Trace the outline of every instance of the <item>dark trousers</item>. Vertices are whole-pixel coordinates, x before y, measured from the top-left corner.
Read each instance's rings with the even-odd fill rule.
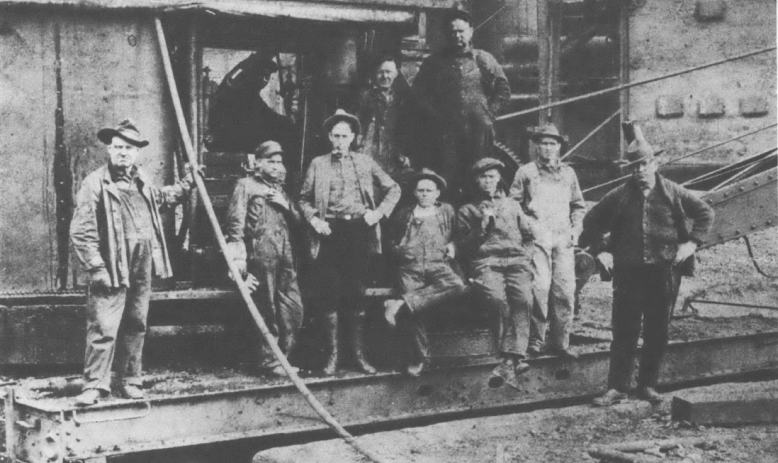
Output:
[[[402,297],[412,314],[402,322],[403,331],[406,336],[406,344],[409,348],[411,355],[411,362],[418,363],[429,357],[429,345],[427,331],[422,321],[422,314],[428,309],[463,294],[465,287],[463,280],[452,268],[447,262],[437,262],[423,263],[416,262],[409,264],[403,265],[398,269],[400,290],[404,293]]]
[[[138,386],[142,385],[141,377],[142,367],[141,359],[145,339],[152,275],[152,245],[150,241],[127,241],[129,280],[129,287],[122,287],[105,290],[88,289],[86,309],[87,321],[87,334],[84,373],[85,389],[98,389],[110,392],[111,380],[111,366],[115,363],[116,381]]]
[[[319,253],[312,265],[313,284],[319,309],[325,315],[337,312],[342,305],[348,314],[357,316],[365,311],[364,290],[369,278],[369,228],[362,218],[348,221],[328,220],[332,231],[329,236],[321,237]]]
[[[282,231],[278,233],[269,232],[255,238],[249,242],[248,271],[258,279],[259,286],[252,296],[269,330],[276,338],[282,351],[288,356],[294,348],[303,318],[303,308],[288,234]],[[263,340],[257,329],[252,329],[255,347],[258,352],[259,366],[271,368],[279,364],[269,347]],[[251,328],[255,328],[253,320],[249,320]]]
[[[473,261],[473,278],[476,290],[490,314],[499,324],[496,328],[498,343],[498,353],[504,355],[509,354],[521,357],[525,357],[528,345],[530,325],[530,312],[533,300],[532,287],[532,276],[529,257],[494,257]]]
[[[641,328],[641,319],[643,324],[643,344],[640,363],[638,382],[638,387],[654,387],[658,380],[660,367],[667,347],[670,312],[677,293],[681,278],[680,274],[668,264],[624,266],[614,270],[614,293],[612,318],[613,340],[610,351],[610,365],[608,381],[608,387],[625,393],[630,389],[637,352],[637,346]]]

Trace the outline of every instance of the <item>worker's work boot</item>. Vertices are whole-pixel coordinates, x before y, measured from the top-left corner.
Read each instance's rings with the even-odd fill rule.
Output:
[[[663,396],[657,392],[654,388],[646,386],[647,387],[639,387],[637,391],[636,396],[640,399],[647,401],[654,405],[663,402]]]
[[[549,348],[548,351],[549,354],[568,360],[575,360],[579,359],[580,355],[573,351],[568,348]]]
[[[88,406],[96,404],[100,399],[108,396],[108,393],[94,388],[90,388],[85,390],[75,398],[74,402],[76,406]]]
[[[337,370],[339,349],[338,342],[338,317],[336,311],[335,313],[327,314],[324,321],[325,331],[326,347],[328,351],[328,357],[325,365],[323,369],[323,373],[328,376],[334,375]]]
[[[593,404],[595,406],[608,406],[616,404],[621,402],[627,399],[627,393],[620,392],[615,389],[609,389],[606,393],[601,396],[594,399]]]
[[[117,391],[121,397],[128,399],[135,400],[140,400],[145,398],[145,394],[143,390],[139,387],[135,385],[129,384],[123,384],[117,388]]]
[[[365,348],[364,344],[365,312],[355,314],[352,318],[350,330],[354,359],[359,370],[368,374],[376,374],[376,369],[368,363],[365,357],[364,352]]]
[[[512,359],[503,359],[499,365],[494,369],[488,382],[489,387],[494,388],[500,387],[506,384],[515,389],[518,389],[518,382],[516,374],[515,364]]]

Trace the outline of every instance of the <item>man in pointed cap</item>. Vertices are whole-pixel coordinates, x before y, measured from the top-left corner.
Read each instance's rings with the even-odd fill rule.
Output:
[[[316,278],[313,284],[320,316],[324,319],[327,343],[327,361],[323,370],[328,376],[336,372],[339,360],[338,313],[340,308],[350,323],[349,339],[358,369],[366,373],[376,373],[375,369],[365,358],[364,335],[366,310],[363,291],[368,280],[369,263],[372,256],[381,254],[381,219],[389,217],[400,197],[400,188],[391,178],[371,157],[352,150],[355,137],[360,133],[360,123],[357,117],[339,108],[334,115],[325,120],[323,128],[332,146],[331,152],[313,159],[307,171],[298,202],[306,222],[312,262],[311,274]]]
[[[501,66],[491,54],[483,50],[473,48],[472,38],[473,34],[472,19],[467,11],[455,8],[450,11],[444,22],[445,48],[425,59],[413,83],[412,91],[418,114],[418,141],[413,164],[430,168],[446,179],[448,185],[446,198],[459,205],[463,197],[463,192],[469,182],[469,170],[475,161],[490,155],[494,140],[494,119],[507,108],[510,100],[510,86]]]
[[[389,229],[390,253],[396,266],[398,286],[402,294],[400,298],[387,300],[385,304],[385,317],[390,326],[402,325],[408,355],[406,359],[406,373],[412,376],[419,376],[429,356],[427,333],[421,319],[422,314],[430,309],[462,294],[466,288],[462,279],[452,264],[456,254],[453,240],[454,210],[451,205],[438,201],[439,196],[446,187],[446,181],[430,169],[423,168],[412,177],[411,183],[414,187],[414,203],[405,207],[392,216]]]
[[[604,234],[611,233],[604,249],[595,249],[594,253],[604,268],[613,273],[613,339],[610,349],[610,362],[607,393],[595,399],[594,404],[600,406],[610,405],[624,400],[631,386],[642,320],[643,342],[637,386],[637,397],[654,403],[661,402],[662,397],[655,389],[668,340],[668,329],[671,310],[676,298],[682,275],[688,275],[689,263],[693,263],[694,253],[706,238],[714,219],[713,210],[693,193],[657,173],[658,162],[656,153],[644,137],[639,127],[635,126],[635,140],[629,145],[624,160],[624,167],[631,175],[627,182],[606,194],[585,216],[583,242],[599,245]]]
[[[296,206],[285,193],[282,186],[285,173],[283,162],[283,150],[280,144],[271,140],[260,144],[254,151],[256,162],[253,176],[240,179],[236,184],[231,196],[225,220],[225,236],[230,254],[236,265],[244,274],[253,297],[272,335],[277,338],[282,351],[288,356],[293,351],[303,318],[303,309],[292,249],[292,228],[301,225],[301,217]],[[258,369],[263,372],[284,377],[285,372],[251,321],[249,341],[257,355]]]
[[[172,278],[172,271],[159,212],[160,208],[182,202],[194,183],[190,173],[182,182],[159,189],[154,187],[136,163],[141,149],[149,144],[131,120],[124,120],[117,127],[100,129],[96,137],[108,147],[109,163],[85,177],[79,192],[70,231],[71,245],[88,278],[86,313],[87,317],[87,336],[84,373],[84,391],[75,399],[78,406],[92,405],[111,392],[111,366],[116,372],[117,391],[123,398],[142,399],[141,360],[144,342],[152,277]]]
[[[536,218],[540,236],[536,237],[532,260],[534,276],[533,285],[534,300],[532,316],[530,343],[528,351],[531,355],[538,355],[545,342],[548,353],[568,358],[576,358],[577,354],[569,349],[569,338],[573,320],[576,282],[574,249],[582,229],[582,221],[585,211],[585,203],[575,171],[560,160],[561,149],[565,141],[554,124],[545,124],[534,132],[531,138],[537,149],[537,159],[520,167],[515,176],[510,193],[511,197],[520,202],[528,214]],[[546,344],[546,327],[550,327],[550,338]]]

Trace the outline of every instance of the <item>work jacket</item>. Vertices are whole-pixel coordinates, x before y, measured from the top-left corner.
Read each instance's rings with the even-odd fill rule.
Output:
[[[353,163],[355,167],[360,194],[364,205],[369,209],[377,210],[385,217],[389,217],[402,194],[400,188],[380,167],[371,157],[360,153],[351,152]],[[329,202],[330,182],[339,174],[332,168],[332,154],[326,154],[313,159],[308,169],[300,194],[298,205],[308,224],[316,217],[324,220]],[[381,254],[381,232],[380,223],[371,228],[369,248],[372,253]],[[318,234],[309,226],[306,230],[311,258],[315,259],[318,255],[320,243]]]
[[[110,275],[112,287],[129,286],[130,274],[128,267],[126,243],[122,218],[118,187],[112,178],[107,165],[89,174],[83,181],[77,197],[77,203],[70,229],[70,237],[72,249],[86,272],[104,266]],[[181,182],[175,185],[157,189],[150,184],[142,170],[138,169],[136,177],[141,186],[140,191],[150,209],[155,239],[152,245],[153,270],[156,277],[167,278],[172,277],[172,269],[159,212],[159,208],[180,203],[191,188],[187,183]]]
[[[685,188],[657,174],[656,179],[655,191],[664,203],[664,207],[656,207],[648,212],[631,210],[644,203],[642,191],[633,179],[612,190],[601,199],[585,216],[583,243],[594,245],[593,252],[607,251],[613,254],[615,267],[646,263],[668,263],[674,260],[679,244],[689,241],[695,241],[699,246],[703,243],[713,223],[714,215],[712,208]],[[682,272],[689,277],[693,272],[694,258]],[[601,236],[609,232],[610,236],[606,243],[602,243]],[[642,236],[635,236],[634,230],[642,230]],[[605,249],[598,249],[601,244],[605,244]]]
[[[406,236],[414,218],[414,211],[417,205],[413,204],[405,207],[398,211],[391,219],[388,230],[388,242],[391,249],[389,251],[392,257],[399,261],[402,257],[403,251],[407,252],[407,249],[403,249],[403,245],[408,245],[402,241]],[[438,222],[441,237],[446,244],[452,242],[455,213],[451,205],[444,203],[435,203],[435,216]],[[445,251],[441,249],[441,256]]]

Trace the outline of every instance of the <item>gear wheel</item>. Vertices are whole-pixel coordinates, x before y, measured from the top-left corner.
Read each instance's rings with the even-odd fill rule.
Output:
[[[514,151],[505,144],[495,141],[492,148],[492,156],[505,164],[506,168],[505,177],[507,181],[511,181],[519,167],[524,163],[519,156],[514,153]]]

